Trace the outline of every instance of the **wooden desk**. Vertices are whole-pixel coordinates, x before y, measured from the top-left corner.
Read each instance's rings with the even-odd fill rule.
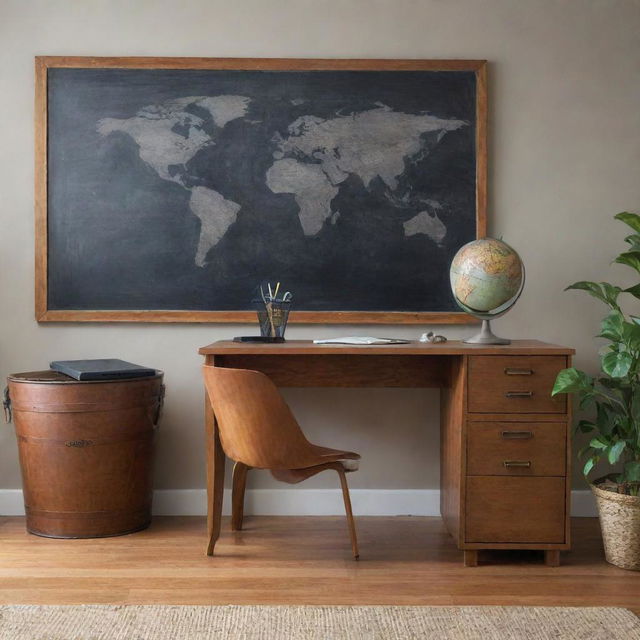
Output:
[[[570,447],[571,407],[565,396],[549,396],[558,370],[569,366],[574,349],[524,339],[507,345],[473,345],[454,341],[438,344],[413,343],[400,345],[372,346],[317,345],[305,340],[268,345],[220,341],[199,349],[208,365],[260,370],[281,387],[437,387],[441,389],[441,514],[448,529],[465,556],[465,564],[476,565],[478,549],[543,549],[547,564],[559,564],[559,551],[569,549]],[[214,413],[206,398],[208,522],[209,535],[219,536],[224,479],[225,457],[220,444]]]

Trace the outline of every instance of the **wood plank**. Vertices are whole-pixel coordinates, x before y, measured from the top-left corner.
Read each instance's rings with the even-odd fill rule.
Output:
[[[439,71],[482,71],[486,66],[487,60],[441,59],[382,59],[368,58],[364,59],[306,58],[224,58],[131,56],[127,57],[37,56],[36,61],[44,67],[73,68],[124,68],[147,69],[208,69],[241,70],[365,70],[410,71],[414,70]]]
[[[571,506],[571,483],[573,463],[573,449],[572,445],[573,417],[574,399],[567,397],[567,413],[566,418],[567,422],[566,437],[566,476],[567,480],[566,484],[565,503],[565,541],[567,545],[571,545],[571,524],[570,520]],[[565,367],[572,367],[572,359],[571,355],[567,355],[565,359]]]
[[[125,604],[324,604],[584,606],[623,606],[640,613],[640,583],[637,573],[620,569],[605,562],[597,518],[573,519],[574,550],[563,554],[560,568],[545,567],[543,551],[480,551],[478,568],[464,568],[460,552],[439,518],[405,517],[356,517],[360,543],[360,561],[353,560],[343,517],[246,517],[243,532],[231,532],[229,518],[223,519],[223,529],[213,559],[202,554],[207,527],[203,517],[155,518],[147,531],[121,537],[89,540],[51,540],[26,534],[23,518],[0,518],[0,603],[65,604],[102,603]]]
[[[487,165],[487,132],[488,110],[487,77],[487,65],[483,64],[476,72],[477,85],[476,90],[476,156],[476,209],[477,215],[476,219],[477,233],[479,239],[487,236]]]
[[[47,261],[48,238],[47,217],[47,186],[48,182],[47,147],[47,74],[46,63],[38,56],[35,60],[35,104],[34,108],[35,142],[34,156],[35,166],[35,191],[34,195],[35,213],[35,310],[36,320],[40,320],[45,316],[47,309],[47,280],[48,276]]]
[[[165,311],[151,310],[45,310],[36,318],[43,322],[102,322],[187,323],[215,323],[226,324],[249,323],[257,326],[257,317],[255,311],[189,311],[169,310]],[[406,312],[402,311],[378,312],[352,311],[291,311],[288,324],[372,324],[391,325],[404,324],[419,325],[440,324],[467,325],[479,324],[476,319],[464,312]]]
[[[458,357],[449,361],[449,385],[441,389],[440,418],[441,429],[440,456],[440,511],[446,527],[458,545],[462,544],[464,537],[464,494],[465,440],[464,435],[466,396],[467,358]]]
[[[567,543],[529,543],[507,542],[492,542],[488,543],[476,542],[466,542],[460,547],[464,549],[487,550],[535,550],[539,551],[550,550],[560,550],[567,551],[571,549],[571,545]]]
[[[216,365],[225,367],[256,370],[266,374],[277,385],[283,387],[393,387],[413,388],[418,387],[442,387],[445,383],[446,359],[441,356],[422,357],[418,356],[389,355],[385,356],[358,356],[339,354],[315,355],[258,355],[231,355],[216,356]]]
[[[217,540],[220,534],[226,460],[225,455],[220,442],[218,426],[208,393],[205,388],[204,408],[205,424],[206,468],[207,490],[207,530],[208,542],[206,548],[206,555],[213,555]],[[205,361],[208,366],[215,366],[217,359],[213,356],[206,356]]]
[[[545,343],[537,340],[514,340],[510,345],[491,345],[469,344],[454,340],[436,344],[413,341],[406,344],[386,345],[361,345],[315,344],[310,340],[291,340],[278,344],[244,343],[222,340],[200,348],[199,355],[227,355],[231,354],[272,355],[350,354],[367,355],[423,355],[428,356],[443,355],[572,355],[576,350],[567,347]]]
[[[204,398],[204,422],[206,457],[206,481],[207,503],[207,534],[210,538],[213,531],[214,479],[214,453],[213,449],[214,443],[213,437],[215,426],[215,418],[212,406],[206,390],[203,384]],[[209,366],[215,366],[215,356],[205,356],[205,364]]]

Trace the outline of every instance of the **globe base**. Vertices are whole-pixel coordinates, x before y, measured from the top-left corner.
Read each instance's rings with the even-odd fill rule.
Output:
[[[493,334],[491,330],[490,321],[488,320],[483,320],[481,331],[475,335],[463,341],[464,343],[473,344],[501,344],[505,345],[511,343],[511,340],[499,337]]]

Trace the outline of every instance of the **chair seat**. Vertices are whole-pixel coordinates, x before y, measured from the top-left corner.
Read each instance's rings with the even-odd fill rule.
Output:
[[[346,473],[357,471],[359,467],[359,459],[335,459],[335,456],[330,456],[334,458],[308,467],[293,469],[271,469],[271,475],[276,479],[283,482],[291,484],[296,484],[327,469],[332,469],[341,468]],[[359,458],[359,454],[352,454]]]
[[[317,456],[317,462],[314,461],[314,464],[321,464],[325,462],[330,462],[351,460],[355,461],[359,460],[361,456],[354,452],[343,450],[334,449],[313,444],[311,445],[313,453]]]

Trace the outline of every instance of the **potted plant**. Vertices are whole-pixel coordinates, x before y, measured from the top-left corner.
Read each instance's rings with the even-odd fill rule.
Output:
[[[606,282],[580,281],[566,288],[583,290],[604,303],[608,308],[608,313],[601,323],[601,332],[597,335],[609,342],[601,352],[601,371],[595,378],[573,367],[560,371],[551,394],[575,394],[579,397],[581,409],[594,409],[592,419],[581,419],[576,426],[577,431],[591,435],[588,443],[577,455],[585,460],[583,472],[586,479],[598,465],[607,464],[611,473],[596,480],[590,485],[597,501],[607,561],[625,569],[640,570],[640,317],[624,313],[618,301],[624,293],[640,300],[640,283],[625,289]],[[631,246],[613,261],[628,266],[640,274],[640,215],[627,212],[616,214],[615,219],[625,222],[634,232],[624,239]]]

